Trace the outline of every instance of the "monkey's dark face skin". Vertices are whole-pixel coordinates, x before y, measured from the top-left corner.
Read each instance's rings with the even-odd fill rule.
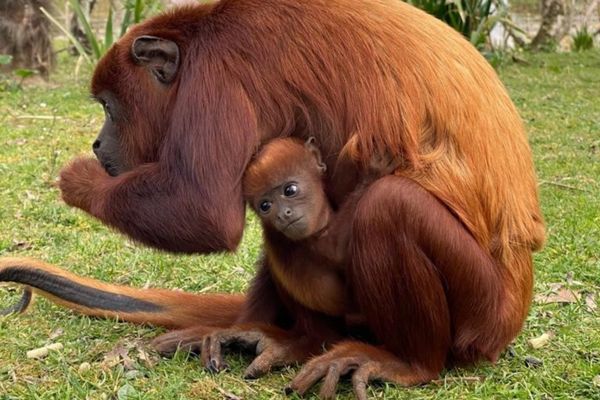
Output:
[[[118,125],[123,121],[123,117],[121,108],[118,102],[112,93],[105,91],[94,97],[103,107],[105,114],[105,120],[98,136],[92,145],[93,151],[98,160],[109,175],[116,176],[128,170],[128,168],[124,160]]]
[[[263,221],[277,230],[293,241],[303,240],[323,230],[329,222],[330,214],[330,208],[320,180],[307,174],[299,174],[290,177],[280,184],[276,184],[273,188],[255,199],[252,204],[254,209]]]

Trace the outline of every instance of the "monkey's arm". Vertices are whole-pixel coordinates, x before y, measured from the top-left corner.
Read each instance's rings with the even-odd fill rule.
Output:
[[[216,294],[196,295],[183,292],[158,289],[138,289],[105,283],[95,280],[81,277],[46,263],[26,258],[0,258],[0,282],[12,282],[28,286],[25,293],[32,291],[57,303],[86,315],[108,318],[117,318],[124,321],[174,328],[183,328],[196,325],[206,325],[220,327],[228,327],[239,317],[245,297],[238,295]],[[20,303],[5,311],[24,312],[29,304],[29,300],[25,294]]]
[[[243,199],[241,179],[248,163],[259,142],[257,123],[251,103],[242,87],[233,79],[211,70],[206,72],[214,88],[201,96],[195,87],[179,93],[172,117],[174,123],[167,133],[155,160],[134,166],[131,170],[115,177],[109,176],[95,159],[78,159],[62,170],[59,183],[63,198],[68,204],[80,208],[136,240],[153,247],[173,252],[200,253],[234,250],[241,239],[245,221],[245,207]],[[202,111],[196,118],[190,118],[190,103]],[[140,131],[140,143],[144,142],[144,133]]]
[[[242,200],[241,189],[234,184],[222,186],[232,188],[226,193],[215,192],[211,196],[201,193],[209,190],[207,182],[195,184],[186,183],[182,177],[171,177],[160,163],[146,164],[115,177],[109,176],[95,159],[81,158],[75,160],[61,171],[59,184],[64,201],[70,205],[82,209],[100,220],[104,223],[116,228],[136,240],[156,248],[185,253],[200,252],[204,253],[221,250],[234,250],[242,234],[245,211]]]

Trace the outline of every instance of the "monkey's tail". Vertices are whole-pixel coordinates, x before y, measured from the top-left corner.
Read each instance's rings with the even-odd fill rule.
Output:
[[[0,311],[0,315],[16,312],[24,312],[30,305],[33,293],[40,295],[66,307],[86,315],[107,318],[114,318],[139,324],[147,324],[172,328],[184,328],[199,325],[219,327],[227,327],[234,323],[240,313],[244,300],[244,295],[228,294],[207,294],[197,295],[179,291],[160,289],[138,289],[130,287],[110,284],[89,278],[81,277],[52,265],[28,258],[0,258],[0,282],[10,282],[25,285],[25,290],[21,299],[17,304]]]

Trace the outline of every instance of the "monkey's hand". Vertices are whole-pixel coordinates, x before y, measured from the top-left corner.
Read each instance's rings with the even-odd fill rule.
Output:
[[[95,198],[97,198],[102,188],[102,184],[109,176],[96,159],[88,158],[78,158],[62,169],[58,185],[61,191],[63,199],[68,205],[79,208],[87,212],[91,212],[92,205]]]
[[[392,173],[401,166],[402,160],[400,156],[395,156],[387,150],[384,150],[383,153],[375,150],[369,161],[367,174],[376,179]]]
[[[250,365],[245,370],[244,377],[248,379],[257,378],[267,373],[273,368],[280,367],[304,361],[313,353],[314,343],[304,337],[291,336],[288,332],[269,326],[237,326],[227,329],[215,331],[211,334],[203,337],[201,361],[209,371],[218,372],[227,368],[227,364],[223,361],[223,348],[233,346],[240,347],[257,355]]]
[[[348,374],[352,375],[352,384],[356,398],[360,400],[367,400],[367,387],[370,382],[376,380],[388,381],[404,386],[410,386],[429,381],[433,377],[425,376],[418,371],[413,369],[394,355],[380,348],[364,343],[348,341],[337,344],[328,352],[320,356],[312,358],[301,370],[286,389],[287,394],[297,393],[301,396],[322,380],[319,398],[324,399],[332,399],[336,397],[337,386],[341,377]]]

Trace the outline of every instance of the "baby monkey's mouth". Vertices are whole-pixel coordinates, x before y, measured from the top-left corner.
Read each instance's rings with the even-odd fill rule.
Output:
[[[286,236],[290,239],[294,241],[304,239],[306,235],[307,226],[303,222],[303,217],[296,218],[298,219],[293,220],[283,227],[280,231]]]
[[[287,224],[284,228],[284,230],[286,230],[294,225],[294,224],[302,219],[302,217],[300,217],[296,219]]]

